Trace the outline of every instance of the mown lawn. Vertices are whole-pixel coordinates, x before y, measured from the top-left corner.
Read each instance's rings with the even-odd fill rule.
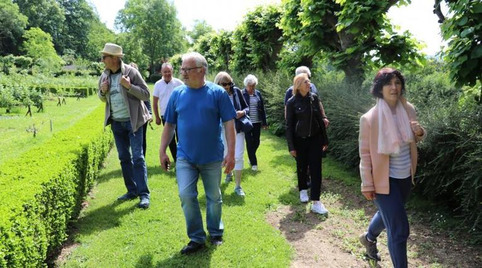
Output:
[[[44,101],[44,112],[37,113],[37,108],[32,107],[32,117],[25,115],[27,109],[23,107],[14,108],[14,113],[6,114],[4,109],[0,109],[0,147],[2,151],[0,154],[0,164],[7,159],[15,158],[32,148],[41,144],[48,140],[57,132],[68,128],[84,117],[100,105],[103,105],[96,96],[89,96],[91,97],[78,99],[74,98],[66,98],[66,104],[62,104],[61,106],[57,106],[58,99],[54,98]],[[34,137],[34,129],[36,129],[36,136]]]
[[[262,143],[259,154],[259,172],[255,173],[246,167],[243,177],[243,187],[247,195],[244,199],[234,195],[234,184],[222,184],[223,198],[223,219],[225,226],[224,244],[217,248],[207,244],[208,248],[201,253],[187,257],[180,255],[179,250],[189,241],[185,229],[185,224],[173,171],[166,173],[160,169],[158,161],[158,151],[162,127],[154,125],[154,130],[148,129],[148,147],[147,160],[151,198],[151,206],[147,211],[136,208],[138,200],[121,203],[116,201],[117,197],[125,192],[116,150],[112,151],[105,163],[105,167],[96,186],[87,201],[88,205],[75,225],[74,248],[70,255],[62,256],[58,264],[64,267],[241,267],[288,267],[293,251],[287,241],[265,219],[266,212],[274,209],[282,202],[297,202],[297,196],[291,193],[294,186],[294,162],[287,152],[285,143],[280,139],[267,133],[263,134]],[[202,185],[199,184],[199,193],[204,218],[205,206],[205,198]]]
[[[263,131],[261,145],[258,152],[260,172],[254,173],[247,166],[247,156],[245,155],[246,168],[243,175],[243,187],[247,195],[244,199],[234,194],[234,184],[223,184],[223,219],[225,226],[224,244],[216,248],[207,243],[208,248],[190,256],[183,256],[178,251],[188,242],[183,214],[180,205],[174,172],[167,173],[161,170],[158,163],[158,151],[162,127],[153,125],[154,129],[148,129],[148,148],[147,159],[151,200],[151,206],[147,211],[136,208],[138,200],[121,203],[115,199],[125,192],[116,150],[112,150],[106,161],[98,182],[86,201],[86,208],[72,228],[73,235],[55,264],[61,267],[291,267],[326,267],[343,263],[350,267],[369,267],[368,263],[363,260],[363,250],[358,241],[358,235],[364,231],[375,208],[373,204],[364,200],[359,191],[359,178],[355,172],[348,172],[342,164],[325,157],[323,165],[324,189],[321,199],[330,211],[328,218],[309,213],[309,205],[300,204],[296,185],[295,162],[287,151],[286,140]],[[450,236],[448,230],[442,231],[425,220],[411,202],[408,207],[412,230],[408,248],[410,267],[472,267],[481,261],[477,250]],[[379,264],[386,268],[391,265],[386,244],[386,235],[382,234],[379,241],[383,261]],[[199,182],[199,193],[204,220],[205,198],[202,186]],[[323,250],[333,253],[329,256],[320,255]],[[277,216],[281,221],[272,225]],[[465,249],[455,251],[450,248]],[[330,256],[335,256],[335,260],[330,260]]]

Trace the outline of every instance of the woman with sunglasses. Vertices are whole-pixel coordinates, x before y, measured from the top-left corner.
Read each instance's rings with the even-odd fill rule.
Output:
[[[295,76],[293,83],[293,96],[287,101],[286,108],[286,135],[290,154],[296,159],[297,168],[298,186],[300,193],[300,202],[305,203],[312,200],[312,212],[319,214],[327,214],[328,212],[320,200],[322,176],[322,152],[327,149],[328,141],[325,126],[321,112],[321,106],[317,95],[310,92],[310,81],[306,72]],[[308,165],[311,178],[310,189],[310,198],[308,195],[308,187],[307,183],[308,179]]]
[[[236,112],[236,119],[238,119],[248,114],[249,110],[248,106],[245,101],[241,91],[239,88],[234,86],[233,80],[231,76],[226,72],[219,72],[214,79],[214,83],[219,85],[225,89],[228,93],[232,103]],[[241,182],[242,170],[244,166],[244,149],[245,133],[242,131],[240,121],[235,119],[236,134],[235,145],[235,165],[234,169],[235,187],[235,193],[240,196],[246,196],[241,186]],[[225,181],[228,183],[232,180],[232,174],[228,174]],[[223,133],[223,140],[226,154],[227,142]]]

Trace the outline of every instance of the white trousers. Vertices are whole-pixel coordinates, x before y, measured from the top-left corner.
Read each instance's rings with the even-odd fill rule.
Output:
[[[236,133],[235,144],[235,165],[234,170],[242,170],[244,167],[244,160],[245,140],[245,133],[243,132],[239,132],[241,133]],[[228,155],[227,154],[227,143],[224,126],[223,126],[222,130],[222,134],[224,149],[224,156]]]

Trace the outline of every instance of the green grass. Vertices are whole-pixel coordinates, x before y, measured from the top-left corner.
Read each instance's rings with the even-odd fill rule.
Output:
[[[345,166],[328,157],[323,160],[324,189],[320,198],[331,213],[326,217],[309,213],[309,205],[300,204],[296,185],[295,162],[288,152],[285,139],[263,132],[258,154],[260,171],[255,173],[248,168],[246,154],[242,185],[247,195],[244,199],[234,195],[234,183],[222,184],[223,200],[223,220],[225,225],[224,244],[216,248],[209,244],[207,249],[188,257],[180,255],[179,250],[188,242],[183,214],[180,205],[174,172],[163,172],[159,166],[158,152],[162,127],[154,125],[154,130],[148,129],[148,146],[147,159],[149,182],[151,193],[151,206],[147,211],[136,208],[138,200],[121,203],[114,200],[125,191],[115,148],[107,158],[99,180],[86,202],[88,206],[74,225],[71,252],[62,256],[56,263],[61,267],[289,267],[296,253],[282,232],[288,235],[298,233],[302,238],[307,230],[317,230],[327,242],[359,260],[363,260],[363,250],[358,241],[358,235],[365,230],[376,207],[364,199],[360,192],[359,174],[355,171],[347,171]],[[409,215],[414,234],[410,240],[408,252],[411,263],[416,267],[450,267],[461,260],[456,252],[446,253],[433,250],[455,244],[436,237],[429,239],[424,236],[430,228],[420,215],[413,212],[415,205],[409,205]],[[267,213],[277,213],[285,206],[289,207],[289,214],[284,215],[278,228],[273,227],[266,221]],[[382,268],[391,266],[386,243],[386,236],[383,232],[379,239],[379,248],[383,257]],[[205,197],[201,182],[198,186],[202,212],[205,220]]]
[[[254,174],[247,166],[243,175],[243,187],[247,195],[244,199],[234,195],[234,183],[222,184],[223,200],[223,219],[225,227],[224,244],[216,249],[209,245],[202,253],[187,257],[180,255],[179,250],[188,242],[174,172],[167,173],[161,170],[158,163],[158,151],[162,127],[154,126],[154,130],[148,129],[148,151],[147,160],[151,198],[151,206],[147,211],[136,208],[138,200],[121,203],[115,201],[117,197],[125,192],[116,151],[112,151],[105,163],[106,168],[102,171],[99,182],[88,199],[88,208],[83,211],[75,227],[74,241],[79,244],[60,266],[67,267],[245,267],[288,267],[293,251],[284,237],[265,220],[266,212],[274,209],[281,203],[294,202],[298,199],[292,192],[294,185],[294,161],[287,152],[286,144],[277,137],[264,133],[259,155],[260,171]],[[202,212],[205,220],[205,197],[201,182],[198,186]]]
[[[57,132],[68,128],[84,117],[100,105],[104,105],[96,96],[78,99],[74,98],[66,98],[66,103],[61,106],[57,106],[57,99],[46,100],[44,103],[44,112],[36,113],[36,108],[32,107],[33,117],[25,116],[26,108],[15,108],[14,113],[6,114],[4,109],[0,109],[0,148],[2,148],[2,153],[0,153],[0,164],[6,160],[14,158],[34,147],[42,144],[49,139]],[[33,131],[34,127],[37,131],[35,138]],[[51,129],[51,121],[52,123],[52,132]],[[103,122],[98,123],[103,125]]]

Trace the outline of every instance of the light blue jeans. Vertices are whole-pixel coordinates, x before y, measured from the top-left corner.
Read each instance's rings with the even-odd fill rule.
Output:
[[[133,132],[130,121],[122,122],[113,121],[111,125],[112,133],[113,131],[116,146],[122,170],[125,185],[129,194],[135,196],[145,197],[149,198],[150,193],[147,184],[147,169],[143,152],[143,128],[141,127],[135,132]]]
[[[221,219],[222,209],[222,199],[220,185],[222,168],[221,166],[222,162],[217,162],[200,165],[193,164],[182,158],[178,158],[176,164],[176,174],[181,204],[185,217],[188,237],[193,241],[197,243],[204,243],[206,239],[206,234],[203,227],[203,222],[198,200],[198,196],[197,183],[200,175],[201,176],[206,196],[207,202],[206,220],[208,233],[212,236],[222,236],[224,229],[223,223]]]

